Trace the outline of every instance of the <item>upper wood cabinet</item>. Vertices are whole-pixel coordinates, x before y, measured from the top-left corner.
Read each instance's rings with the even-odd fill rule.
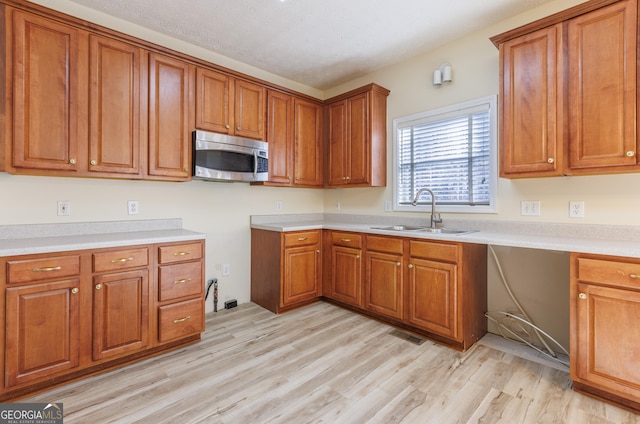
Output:
[[[637,2],[633,0],[603,2],[594,0],[492,38],[500,50],[501,75],[500,96],[500,135],[501,177],[510,178],[562,175],[596,174],[640,171],[636,128],[637,114]]]
[[[234,78],[226,74],[203,68],[197,69],[196,118],[196,127],[203,130],[251,138],[261,140],[265,140],[265,130],[264,126],[266,103],[266,90],[263,86],[247,81]]]
[[[89,51],[90,55],[89,70],[90,79],[89,92],[89,171],[93,173],[117,173],[138,176],[142,175],[141,157],[146,151],[146,147],[147,73],[147,53],[142,49],[123,42],[95,35],[89,35]]]
[[[326,126],[325,131],[327,156],[326,175],[326,184],[331,187],[362,186],[386,186],[386,101],[389,91],[375,84],[371,84],[330,99],[325,102],[325,118]]]
[[[8,101],[12,96],[7,96],[6,110],[9,114],[6,123],[6,168],[22,174],[26,170],[64,172],[73,172],[86,168],[86,157],[79,146],[86,139],[87,71],[87,33],[78,29],[16,10],[8,9],[6,17],[6,40],[13,40],[7,47],[4,72],[13,76],[13,102]],[[9,119],[12,115],[11,126]]]
[[[195,78],[195,67],[185,62],[152,52],[149,56],[149,125],[148,178],[156,179],[187,180],[191,179],[191,139],[194,105],[193,97]]]
[[[269,90],[267,94],[267,141],[269,145],[269,181],[264,185],[319,187],[323,186],[322,153],[322,107],[316,103],[274,90]]]

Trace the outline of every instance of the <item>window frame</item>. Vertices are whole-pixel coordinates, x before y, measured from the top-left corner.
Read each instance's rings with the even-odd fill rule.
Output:
[[[489,124],[490,128],[489,147],[489,169],[490,186],[489,205],[440,205],[436,203],[437,212],[454,213],[498,213],[497,198],[498,186],[497,139],[498,135],[497,112],[497,94],[488,96],[414,114],[393,119],[393,173],[392,177],[393,185],[393,210],[400,212],[431,212],[430,203],[416,206],[399,204],[398,194],[399,148],[398,129],[400,125],[410,121],[433,118],[440,115],[444,117],[465,109],[469,109],[488,104],[489,108]]]

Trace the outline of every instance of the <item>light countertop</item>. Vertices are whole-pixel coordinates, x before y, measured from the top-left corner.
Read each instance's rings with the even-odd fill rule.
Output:
[[[400,224],[409,225],[429,225],[426,219],[334,214],[310,214],[306,215],[273,215],[251,216],[251,228],[282,232],[287,231],[298,231],[314,229],[325,229],[407,237],[421,239],[440,240],[557,251],[600,254],[640,258],[640,227],[572,224],[467,220],[446,220],[443,227],[474,231],[457,235],[428,233],[423,231],[405,231],[383,230],[375,227]]]
[[[199,240],[205,239],[205,234],[183,229],[181,219],[160,220],[116,221],[77,223],[20,225],[0,226],[0,256],[8,256],[103,248],[159,243]]]

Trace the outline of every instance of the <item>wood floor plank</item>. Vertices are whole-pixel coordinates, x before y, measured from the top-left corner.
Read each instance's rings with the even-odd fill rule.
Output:
[[[209,314],[201,342],[113,371],[79,381],[21,400],[25,402],[60,402],[64,404],[65,424],[139,423],[143,424],[334,423],[407,423],[496,423],[590,423],[640,424],[639,415],[573,392],[567,371],[518,357],[513,352],[478,343],[464,353],[427,341],[419,345],[393,335],[389,326],[327,303],[321,302],[278,316],[254,304],[244,304],[232,309]]]

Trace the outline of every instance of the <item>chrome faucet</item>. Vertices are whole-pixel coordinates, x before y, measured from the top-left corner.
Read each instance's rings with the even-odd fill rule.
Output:
[[[432,210],[431,208],[430,223],[430,228],[436,228],[436,224],[443,222],[441,218],[439,213],[436,212],[436,201],[435,196],[432,190],[428,188],[421,188],[416,194],[412,203],[413,206],[417,206],[418,200],[421,195],[426,191],[431,195],[431,204]]]

